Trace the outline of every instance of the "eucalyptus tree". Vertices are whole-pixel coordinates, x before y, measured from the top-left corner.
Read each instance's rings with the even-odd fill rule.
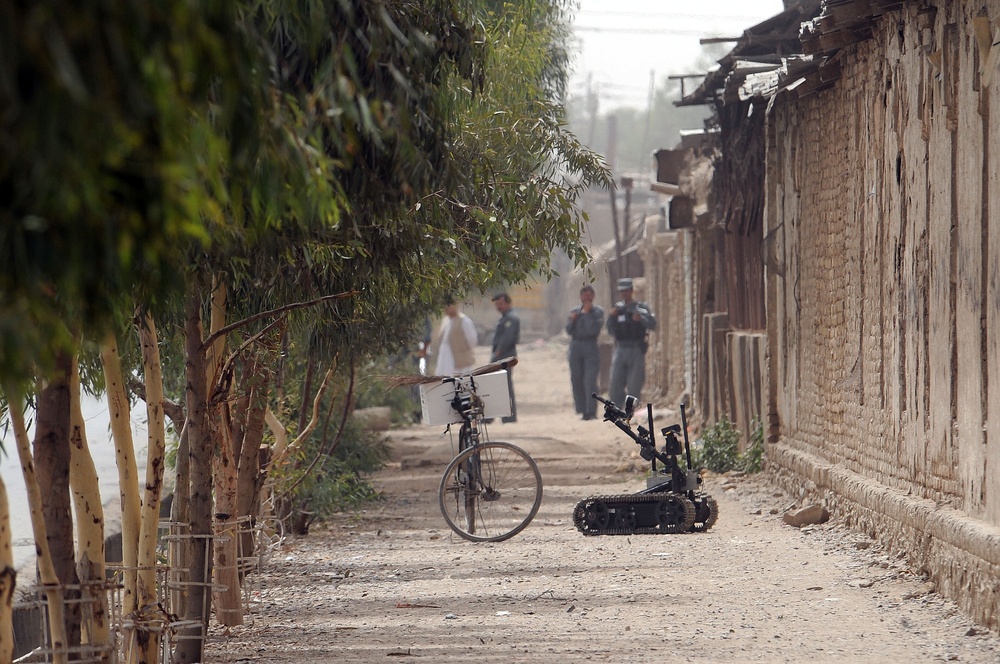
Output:
[[[520,280],[532,272],[548,273],[551,249],[561,246],[579,265],[588,259],[579,242],[584,218],[574,205],[580,191],[594,182],[608,184],[603,165],[566,130],[559,101],[565,86],[567,3],[562,2],[480,3],[465,7],[466,26],[420,15],[413,19],[389,13],[392,30],[383,25],[390,3],[360,3],[352,20],[365,28],[333,30],[328,36],[330,60],[318,67],[308,38],[290,38],[302,31],[273,5],[262,6],[259,13],[279,37],[276,77],[304,106],[308,101],[319,115],[312,126],[337,166],[331,173],[351,201],[332,224],[283,226],[280,247],[253,255],[232,274],[238,302],[251,302],[291,287],[299,293],[351,292],[355,295],[293,320],[293,330],[307,327],[292,350],[327,359],[337,354],[378,354],[410,337],[428,310],[438,304],[444,290],[465,292]],[[430,85],[408,80],[421,71],[433,73]],[[345,97],[343,81],[358,78],[367,86],[353,87]],[[453,62],[458,76],[445,80],[443,63]],[[301,410],[305,412],[313,396],[303,388]],[[415,7],[400,3],[393,11],[415,11]],[[344,16],[329,25],[344,25]]]
[[[333,173],[351,201],[334,223],[326,226],[283,228],[283,247],[251,257],[234,276],[235,299],[245,303],[285,287],[313,293],[354,292],[350,299],[332,302],[300,321],[310,330],[293,349],[327,359],[337,353],[378,354],[409,337],[446,290],[465,292],[520,280],[533,271],[548,272],[551,249],[564,247],[579,264],[588,259],[579,242],[584,219],[575,206],[576,195],[592,182],[608,183],[601,163],[566,130],[558,101],[565,86],[566,2],[474,3],[464,32],[456,24],[420,22],[378,38],[346,29],[332,32],[331,65],[318,67],[301,40],[287,38],[297,30],[286,21],[274,19],[283,38],[276,76],[321,113],[316,126],[338,167]],[[441,46],[433,37],[443,31],[459,76],[435,86],[398,85],[403,72],[442,72]],[[369,84],[344,97],[342,81],[358,70]],[[376,30],[385,7],[371,2],[364,25]],[[304,388],[301,409],[304,413],[313,396]],[[392,14],[393,26],[411,24]],[[314,75],[315,71],[327,72],[329,83]]]
[[[13,646],[13,598],[16,580],[16,576],[10,536],[6,534],[0,537],[0,661],[12,661],[14,653]],[[9,503],[5,483],[0,476],[0,530],[8,530],[10,519]]]
[[[208,240],[212,210],[229,194],[222,187],[224,174],[243,153],[224,139],[229,124],[234,135],[254,116],[211,101],[213,91],[240,87],[245,104],[266,93],[263,80],[255,87],[261,63],[249,57],[249,45],[228,2],[174,3],[167,12],[153,5],[116,3],[109,0],[84,0],[80,2],[4,3],[0,13],[0,193],[0,377],[24,382],[52,367],[59,352],[74,352],[75,342],[68,320],[85,332],[106,329],[124,294],[142,293],[146,301],[161,302],[184,283],[184,247]],[[190,151],[193,140],[210,149]]]
[[[563,246],[578,263],[587,260],[579,242],[583,219],[574,207],[575,194],[589,182],[608,182],[600,163],[563,128],[558,98],[565,80],[559,54],[565,45],[564,2],[485,3],[452,1],[358,0],[176,3],[167,11],[98,0],[0,8],[0,192],[7,194],[0,223],[0,384],[23,385],[37,372],[47,375],[60,358],[74,353],[76,334],[103,339],[115,312],[141,304],[142,315],[183,321],[192,534],[206,543],[212,526],[211,413],[214,385],[208,384],[206,314],[213,281],[227,285],[227,320],[249,320],[240,337],[249,340],[294,304],[341,293],[351,296],[317,305],[308,317],[299,312],[287,324],[311,332],[319,354],[354,359],[395,345],[446,287],[463,291],[520,279],[532,270],[548,271],[548,251]],[[202,578],[193,578],[186,614],[204,627],[210,604]],[[184,639],[174,656],[180,661],[200,660],[201,641]],[[204,544],[185,565],[198,576],[209,564]]]
[[[210,277],[228,280],[227,319],[237,320],[325,294],[350,293],[351,297],[327,302],[292,318],[290,325],[316,341],[303,350],[328,359],[341,356],[344,367],[399,343],[446,288],[467,290],[521,279],[531,271],[547,269],[550,249],[561,245],[581,263],[587,256],[578,245],[583,221],[573,204],[580,186],[607,179],[599,162],[564,129],[555,97],[560,87],[547,51],[555,31],[537,12],[545,3],[491,13],[446,2],[310,3],[308,14],[289,10],[289,3],[251,3],[244,16],[274,53],[273,83],[302,143],[314,147],[309,169],[326,179],[313,183],[322,193],[344,193],[344,206],[319,205],[309,196],[289,204],[281,191],[252,187],[267,212],[234,210],[242,223],[191,261],[199,267],[201,285],[188,290],[188,366],[199,373],[189,377],[188,429],[192,469],[190,518],[193,528],[209,528],[211,497],[206,490],[207,466],[211,395],[204,391],[200,359],[208,345],[203,329],[203,303]],[[186,566],[199,569],[209,559],[203,553]],[[204,599],[192,595],[188,602],[204,604]]]
[[[298,171],[266,149],[261,164],[230,174],[229,218],[217,228],[211,248],[191,247],[185,302],[185,347],[187,374],[187,426],[190,466],[189,520],[193,538],[186,617],[202,626],[183,635],[174,656],[179,661],[198,661],[210,602],[203,570],[211,568],[206,543],[212,527],[211,448],[215,385],[209,386],[206,351],[213,345],[205,333],[204,305],[214,279],[234,279],[242,272],[265,281],[282,272],[281,263],[312,253],[338,257],[317,267],[333,277],[315,285],[274,279],[267,288],[241,290],[237,282],[228,288],[233,306],[226,319],[248,318],[301,299],[301,293],[335,293],[343,272],[356,271],[372,258],[357,225],[344,223],[344,214],[359,198],[392,203],[438,183],[446,126],[440,91],[456,68],[474,70],[475,29],[460,22],[452,3],[342,2],[332,1],[315,3],[254,2],[240,5],[242,29],[257,36],[271,61],[272,104],[263,112],[299,146]],[[259,141],[262,135],[251,135],[245,142]]]

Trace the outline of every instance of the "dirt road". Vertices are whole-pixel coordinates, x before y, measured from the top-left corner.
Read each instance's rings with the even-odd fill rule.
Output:
[[[719,501],[720,521],[706,534],[584,537],[572,526],[572,506],[588,495],[635,491],[643,487],[645,465],[636,456],[637,446],[605,422],[580,420],[573,412],[563,344],[550,342],[524,346],[515,375],[519,422],[490,427],[491,438],[517,443],[536,458],[546,486],[540,513],[526,530],[506,543],[472,544],[450,534],[436,506],[436,487],[453,448],[439,427],[418,426],[393,432],[396,461],[376,478],[387,499],[358,516],[346,515],[273,553],[265,574],[255,579],[247,625],[225,631],[214,629],[206,660],[222,662],[381,662],[418,658],[428,662],[685,661],[712,662],[1000,662],[1000,637],[967,620],[927,582],[865,537],[842,529],[836,521],[799,530],[783,524],[781,514],[797,499],[769,486],[763,477],[708,477],[706,490]],[[658,411],[660,426],[675,422],[671,414]]]

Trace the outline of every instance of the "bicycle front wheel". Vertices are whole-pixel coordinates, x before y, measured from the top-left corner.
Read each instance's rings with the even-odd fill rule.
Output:
[[[504,442],[488,442],[467,449],[454,458],[445,471],[439,490],[439,505],[446,522],[455,533],[470,541],[503,541],[522,531],[536,515],[542,501],[542,479],[536,464],[526,452],[514,445]]]

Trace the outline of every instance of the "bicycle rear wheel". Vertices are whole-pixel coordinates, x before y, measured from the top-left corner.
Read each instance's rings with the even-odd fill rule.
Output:
[[[455,457],[446,469],[439,488],[439,504],[443,515],[450,528],[461,537],[471,541],[500,541],[510,538],[524,529],[536,515],[542,501],[542,479],[536,464],[527,453],[518,447],[506,442],[488,442],[465,450]]]

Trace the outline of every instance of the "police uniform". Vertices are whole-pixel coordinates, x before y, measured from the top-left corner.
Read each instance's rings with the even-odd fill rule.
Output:
[[[645,379],[645,355],[648,345],[646,339],[648,331],[656,329],[656,320],[647,303],[635,301],[627,302],[624,299],[616,303],[607,320],[607,330],[615,338],[615,348],[612,363],[609,391],[609,398],[619,406],[623,405],[626,394],[630,394],[641,400],[641,392]],[[633,287],[632,279],[618,279],[618,292],[631,291]]]
[[[520,318],[512,309],[508,309],[500,318],[493,336],[491,362],[495,362],[510,357],[517,357],[516,345],[520,338]],[[512,375],[512,368],[508,367],[507,371],[508,387],[510,396],[511,416],[502,418],[504,423],[516,422],[517,417]],[[504,292],[493,297],[493,302],[502,297],[510,299]]]
[[[589,312],[583,312],[582,306],[575,307],[571,312],[565,328],[571,339],[568,356],[570,368],[572,390],[576,412],[586,420],[595,419],[597,402],[590,396],[597,391],[597,381],[600,364],[600,356],[597,340],[604,323],[605,311],[599,306],[593,305]]]

